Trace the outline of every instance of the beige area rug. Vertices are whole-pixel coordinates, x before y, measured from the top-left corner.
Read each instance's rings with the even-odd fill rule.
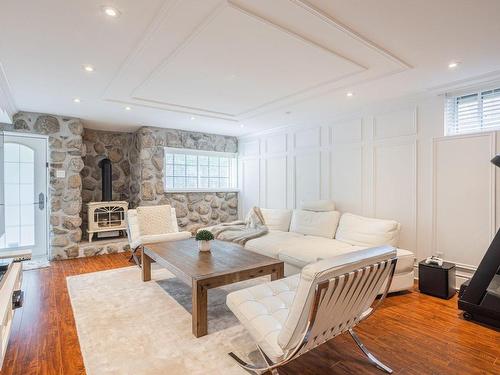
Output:
[[[190,288],[186,286],[165,269],[154,268],[152,274],[153,280],[145,283],[141,281],[140,271],[136,266],[119,269],[68,277],[67,282],[81,348],[86,370],[88,375],[109,374],[152,374],[180,375],[185,374],[248,374],[233,362],[227,353],[233,350],[244,357],[245,353],[253,352],[251,359],[260,362],[253,340],[225,305],[225,297],[228,292],[263,282],[263,278],[244,282],[209,291],[209,335],[196,339],[191,332],[191,295]]]

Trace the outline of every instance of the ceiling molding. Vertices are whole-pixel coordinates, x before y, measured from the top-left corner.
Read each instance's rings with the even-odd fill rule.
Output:
[[[156,17],[154,17],[137,43],[136,47],[132,49],[108,84],[107,85],[104,91],[103,98],[104,101],[113,101],[106,98],[107,93],[113,84],[118,78],[128,67],[132,66],[135,60],[140,57],[149,40],[158,32],[158,30],[174,8],[182,1],[180,0],[165,0],[165,1],[158,11]],[[133,104],[132,102],[127,104]]]
[[[405,70],[409,69],[413,69],[413,66],[403,60],[370,40],[364,37],[323,11],[304,0],[288,0],[291,2],[301,7],[310,13],[314,15],[331,26],[332,26],[343,32],[352,38],[362,43],[366,46],[394,62]]]
[[[191,33],[178,44],[171,53],[164,58],[157,66],[153,68],[146,78],[136,87],[132,91],[130,95],[133,98],[148,101],[150,101],[136,97],[135,93],[138,89],[154,80],[160,73],[173,59],[176,56],[192,42],[227,6],[228,2],[223,1],[212,10],[208,16],[191,31]],[[173,106],[180,106],[176,104],[166,103],[165,104]],[[181,106],[185,108],[190,108],[186,106]]]
[[[237,4],[230,0],[224,0],[199,24],[192,31],[161,63],[157,65],[141,84],[134,88],[130,96],[133,99],[141,102],[166,106],[170,110],[177,108],[182,108],[185,112],[190,110],[199,115],[204,112],[212,116],[221,116],[220,119],[232,119],[236,121],[246,115],[265,107],[311,91],[344,79],[364,71],[368,70],[368,67],[345,56],[310,39],[257,14]],[[261,104],[257,106],[243,111],[239,113],[222,113],[203,108],[192,107],[173,103],[169,103],[147,99],[137,96],[136,93],[141,87],[155,81],[166,66],[183,50],[189,46],[191,42],[195,40],[198,35],[215,20],[220,13],[227,8],[230,8],[270,26],[301,42],[349,62],[357,67],[359,71],[317,84]]]
[[[345,36],[358,42],[363,46],[381,56],[397,67],[387,72],[380,72],[373,77],[362,76],[356,79],[356,75],[371,72],[369,67],[315,41],[250,10],[232,0],[224,0],[220,2],[182,39],[178,45],[153,68],[139,84],[135,82],[129,96],[110,93],[114,83],[118,83],[119,78],[124,79],[128,69],[132,67],[139,61],[149,42],[159,31],[162,25],[168,21],[176,7],[182,4],[182,0],[165,0],[158,13],[147,27],[136,47],[127,57],[108,85],[103,96],[104,101],[181,113],[234,122],[251,119],[264,114],[278,110],[284,107],[312,99],[356,84],[368,82],[407,70],[413,67],[391,53],[347,27],[329,15],[302,0],[288,0],[290,4],[296,5],[322,22],[342,32]],[[210,109],[169,102],[141,97],[137,92],[141,88],[156,80],[161,73],[176,56],[193,42],[214,19],[227,7],[266,24],[283,33],[307,45],[322,50],[353,65],[358,70],[302,89],[276,98],[240,112],[230,113],[215,111]]]
[[[7,122],[12,123],[12,119],[17,110],[14,100],[12,96],[10,87],[4,68],[0,62],[0,122]]]
[[[456,81],[442,85],[431,87],[426,91],[439,95],[445,95],[451,92],[455,94],[463,91],[481,89],[488,89],[488,86],[493,86],[490,88],[499,88],[497,87],[492,87],[500,85],[500,70],[495,71],[473,77]]]
[[[228,118],[220,116],[215,115],[218,112],[211,112],[215,114],[214,115],[208,114],[205,110],[200,110],[200,112],[196,112],[196,110],[191,107],[187,107],[186,110],[182,110],[183,106],[176,106],[167,110],[171,112],[181,113],[189,115],[193,115],[220,120],[225,120],[225,121],[237,123],[239,120],[232,118]],[[138,103],[125,100],[111,99],[105,99],[106,102],[119,104],[124,105],[136,105]],[[158,109],[158,105],[143,103],[145,104],[140,104],[142,107],[154,109]],[[154,101],[150,101],[154,103]]]
[[[351,89],[350,88],[354,85],[350,84],[339,86],[332,88],[328,88],[323,91],[315,93],[310,93],[309,96],[292,101],[280,104],[280,105],[252,115],[242,118],[242,120],[246,120],[255,118],[259,116],[295,105],[304,102],[319,98],[333,92],[338,91]],[[385,78],[404,71],[407,69],[400,69],[400,70],[388,72],[379,76],[375,78],[369,78],[358,80],[354,83],[357,85],[362,85],[367,83]]]

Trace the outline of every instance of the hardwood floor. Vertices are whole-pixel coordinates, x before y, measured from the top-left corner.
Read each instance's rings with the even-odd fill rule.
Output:
[[[446,301],[413,292],[390,296],[375,314],[360,325],[357,331],[368,348],[398,374],[500,374],[500,332],[466,321],[459,317],[456,305],[456,298]],[[65,278],[72,275],[128,266],[128,252],[87,258],[55,262],[49,268],[24,272],[23,288],[25,292],[25,306],[16,312],[9,346],[1,375],[56,374],[85,374]],[[370,365],[349,337],[344,335],[314,351],[303,356],[280,370],[282,375],[343,374],[383,374]]]

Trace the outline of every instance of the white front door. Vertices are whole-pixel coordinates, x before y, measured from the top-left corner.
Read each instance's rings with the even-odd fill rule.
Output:
[[[14,135],[5,133],[4,137],[3,160],[4,177],[3,182],[4,196],[5,230],[0,239],[0,250],[31,249],[33,258],[47,257],[48,253],[47,182],[47,138],[42,136],[26,135]]]

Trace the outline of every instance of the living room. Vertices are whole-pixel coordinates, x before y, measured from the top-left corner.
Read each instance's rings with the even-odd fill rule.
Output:
[[[454,374],[495,374],[500,372],[500,222],[500,142],[500,3],[493,0],[471,1],[261,0],[37,1],[3,0],[0,4],[0,356],[0,375],[13,374]]]

